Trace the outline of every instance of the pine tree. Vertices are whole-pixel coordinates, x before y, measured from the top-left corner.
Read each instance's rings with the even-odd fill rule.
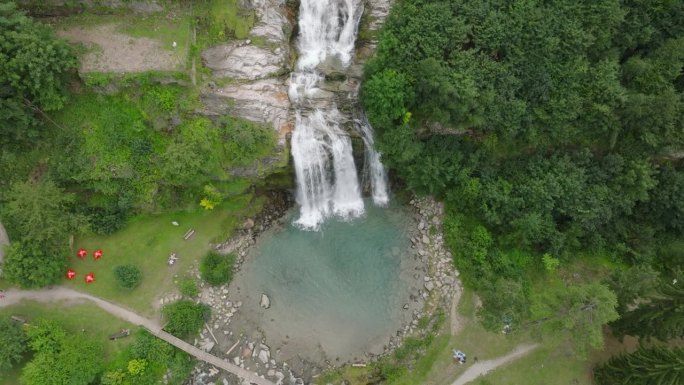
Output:
[[[670,283],[663,285],[660,291],[648,302],[631,311],[624,313],[621,318],[612,325],[613,331],[616,335],[620,336],[629,335],[648,338],[653,337],[665,341],[670,339],[684,336],[684,286],[676,281]]]
[[[598,385],[677,385],[684,384],[684,348],[668,349],[664,347],[642,348],[633,353],[613,357],[606,363],[594,369],[594,377]]]

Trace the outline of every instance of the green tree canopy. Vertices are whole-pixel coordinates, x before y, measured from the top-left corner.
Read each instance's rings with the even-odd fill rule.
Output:
[[[670,349],[663,347],[654,347],[652,348],[641,348],[632,354],[624,354],[611,358],[608,362],[598,366],[593,372],[597,385],[675,385],[684,383],[684,348],[678,347]]]
[[[26,348],[26,337],[19,324],[15,323],[7,317],[2,317],[0,320],[0,341],[3,341],[0,345],[0,378],[16,364],[20,361]]]
[[[173,334],[181,338],[186,338],[194,335],[198,333],[204,323],[210,317],[210,308],[202,304],[197,304],[189,300],[180,300],[164,307],[163,314],[167,322],[165,328],[168,332]]]
[[[120,265],[114,268],[114,275],[116,280],[120,287],[127,289],[132,289],[138,286],[141,282],[143,278],[142,272],[137,266],[130,264]]]
[[[66,266],[66,248],[56,249],[47,249],[35,242],[31,242],[15,241],[7,249],[3,268],[5,277],[8,282],[18,285],[24,288],[35,288],[44,287],[58,282],[65,270]]]
[[[3,220],[11,239],[23,240],[27,242],[33,242],[50,249],[67,247],[69,235],[88,227],[84,217],[74,214],[75,195],[66,192],[50,180],[35,182],[16,182],[3,198],[5,201],[1,213]]]
[[[26,364],[22,371],[20,380],[23,385],[61,385],[65,384],[80,385],[87,385],[93,382],[102,369],[103,365],[103,350],[101,345],[78,334],[70,334],[64,331],[60,325],[50,321],[41,320],[28,328],[29,344],[34,352],[32,360]]]
[[[629,335],[649,338],[654,337],[664,341],[674,338],[684,337],[684,285],[683,287],[681,273],[677,280],[670,282],[663,283],[657,292],[649,296],[641,298],[641,303],[634,309],[623,313],[621,318],[612,324],[613,333],[620,336]]]
[[[37,123],[36,116],[38,110],[51,111],[62,108],[65,98],[64,87],[66,76],[76,65],[75,57],[69,46],[63,41],[55,37],[50,28],[27,17],[11,1],[0,4],[0,108],[3,112],[0,116],[0,143],[26,139],[35,136]]]

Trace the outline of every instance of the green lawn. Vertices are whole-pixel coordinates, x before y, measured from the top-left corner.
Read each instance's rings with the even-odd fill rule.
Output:
[[[455,336],[448,336],[448,329],[443,332],[448,339],[439,352],[435,353],[430,373],[423,382],[408,382],[403,384],[439,385],[451,383],[467,369],[468,365],[458,365],[453,362],[451,351],[455,348],[466,353],[471,364],[475,359],[482,360],[492,359],[509,353],[517,344],[531,340],[527,334],[521,333],[514,333],[510,335],[490,332],[484,329],[476,318],[476,295],[465,288],[458,310],[461,317],[462,327],[461,332]]]
[[[549,346],[545,344],[528,354],[508,365],[502,367],[485,376],[479,381],[475,381],[474,384],[508,385],[531,384],[558,385],[572,384],[579,385],[588,385],[592,384],[589,370],[590,366],[589,361],[580,360],[570,351],[565,351],[561,348]]]
[[[251,195],[246,194],[230,198],[212,211],[197,210],[193,212],[180,212],[135,218],[123,229],[113,235],[105,236],[92,235],[75,239],[74,252],[68,265],[79,274],[74,281],[63,280],[64,285],[98,296],[129,307],[146,316],[152,316],[156,313],[153,305],[159,295],[174,291],[173,275],[184,274],[192,263],[209,251],[210,243],[225,240],[241,222],[245,216],[254,214],[263,202],[259,197],[253,201]],[[123,264],[132,264],[137,266],[143,271],[143,280],[140,286],[132,290],[123,289],[118,287],[113,274],[114,267]],[[83,261],[76,257],[75,251],[82,247],[89,251],[88,257]],[[167,264],[168,255],[174,251],[180,259],[172,267]],[[93,261],[92,252],[97,249],[102,249],[105,255],[98,261]],[[84,275],[91,272],[95,274],[96,282],[85,285]],[[190,228],[195,230],[194,236],[186,241],[182,237]],[[173,226],[171,221],[177,221],[181,226]]]
[[[4,308],[0,309],[0,317],[8,317],[12,315],[22,316],[30,323],[42,318],[58,321],[68,332],[77,333],[83,333],[93,340],[101,341],[105,349],[105,354],[107,359],[114,357],[132,342],[132,338],[125,338],[114,341],[108,340],[108,336],[117,332],[123,328],[129,328],[133,330],[134,326],[113,316],[90,303],[74,304],[53,303],[49,304],[30,301],[21,301],[23,302]],[[23,362],[0,379],[0,385],[15,385],[19,383],[19,378]]]

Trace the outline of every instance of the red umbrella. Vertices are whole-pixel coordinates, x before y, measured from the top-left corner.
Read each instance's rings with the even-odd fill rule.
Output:
[[[87,250],[83,248],[80,248],[77,253],[77,256],[82,259],[84,259],[87,254]]]
[[[93,282],[94,281],[95,281],[94,273],[90,272],[92,273],[86,275],[85,278],[85,282],[88,284]]]
[[[73,280],[75,278],[76,274],[76,272],[70,268],[67,271],[66,275],[69,280]]]
[[[101,249],[99,249],[93,252],[93,256],[96,261],[100,259],[102,257],[103,253]]]

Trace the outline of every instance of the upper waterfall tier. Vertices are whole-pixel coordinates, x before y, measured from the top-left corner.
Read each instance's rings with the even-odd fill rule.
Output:
[[[353,218],[364,214],[364,206],[353,156],[350,137],[338,126],[343,117],[332,99],[324,109],[319,102],[321,98],[329,98],[330,93],[319,88],[325,79],[318,70],[322,64],[346,71],[351,61],[359,21],[363,12],[362,0],[300,0],[298,49],[300,54],[296,69],[290,79],[289,96],[296,110],[296,119],[292,142],[292,151],[297,181],[297,200],[300,206],[300,218],[295,222],[306,229],[316,229],[325,218],[334,215],[344,218]],[[367,166],[370,175],[374,201],[382,206],[388,202],[386,174],[378,153],[373,148],[372,130],[365,119],[357,119],[356,127],[363,139],[366,150]]]

